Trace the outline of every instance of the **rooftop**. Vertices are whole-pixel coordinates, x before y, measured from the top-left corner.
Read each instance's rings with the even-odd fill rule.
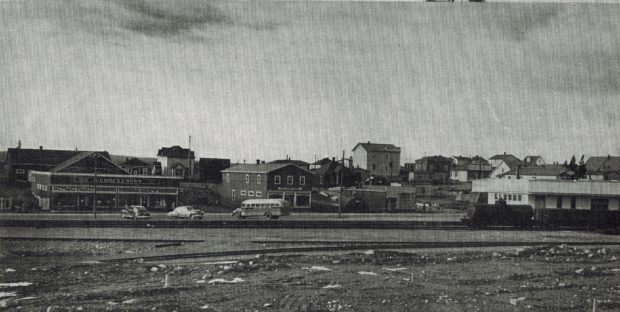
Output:
[[[359,145],[360,146],[369,152],[399,152],[401,151],[400,147],[396,147],[395,145],[391,144],[383,144],[367,142],[368,143],[358,143],[353,149],[353,151],[357,149]]]

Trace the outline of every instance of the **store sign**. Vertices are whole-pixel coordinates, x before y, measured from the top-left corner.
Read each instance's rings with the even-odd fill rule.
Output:
[[[279,190],[288,191],[299,191],[304,190],[301,187],[295,188],[280,187],[276,188]]]
[[[52,188],[52,192],[59,193],[93,193],[94,191],[94,187],[78,186],[53,186]]]

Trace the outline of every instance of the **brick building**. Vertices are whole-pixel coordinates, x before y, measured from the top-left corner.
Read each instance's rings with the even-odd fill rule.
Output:
[[[313,173],[307,170],[290,163],[279,164],[267,163],[260,163],[257,160],[257,164],[238,164],[222,171],[222,184],[220,190],[221,196],[237,204],[247,199],[266,198],[283,198],[289,201],[294,208],[310,208],[311,195],[311,191],[313,180]]]

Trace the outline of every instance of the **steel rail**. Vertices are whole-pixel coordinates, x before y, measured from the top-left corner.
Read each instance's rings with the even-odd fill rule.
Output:
[[[135,255],[130,257],[125,257],[101,259],[102,262],[131,261],[141,259],[144,261],[156,261],[201,258],[207,258],[229,256],[242,256],[244,255],[294,253],[315,252],[344,251],[350,251],[372,249],[415,249],[438,248],[471,248],[494,247],[522,247],[556,245],[585,246],[595,246],[620,245],[620,242],[512,242],[496,242],[485,241],[481,242],[419,242],[397,243],[375,242],[369,244],[364,242],[357,244],[330,246],[292,247],[285,248],[257,249],[211,252],[182,253],[162,255],[146,256]]]

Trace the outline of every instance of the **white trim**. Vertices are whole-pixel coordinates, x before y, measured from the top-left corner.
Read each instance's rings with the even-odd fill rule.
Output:
[[[107,174],[97,173],[97,177],[116,177],[135,178],[139,178],[162,179],[166,179],[183,180],[183,177],[171,176],[144,175],[119,174]],[[55,172],[33,171],[29,171],[35,174],[50,176],[54,175],[59,176],[94,176],[94,173],[73,173]]]

